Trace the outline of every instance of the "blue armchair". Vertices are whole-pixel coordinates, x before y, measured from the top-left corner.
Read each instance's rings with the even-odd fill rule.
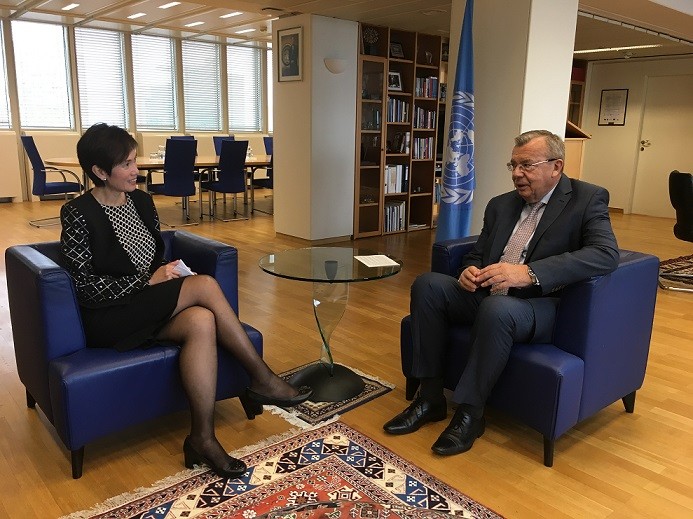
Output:
[[[504,412],[541,433],[544,438],[544,465],[552,467],[555,440],[572,427],[621,398],[628,413],[634,412],[635,393],[643,384],[654,315],[659,261],[655,256],[629,251],[621,250],[619,265],[611,274],[591,278],[565,288],[561,297],[552,344],[515,344],[509,360],[488,401],[489,405]],[[434,243],[432,253],[432,270],[456,276],[463,256],[471,249],[477,237]],[[401,353],[402,369],[406,379],[406,399],[413,399],[419,381],[411,377],[412,367],[412,345],[410,317],[406,316],[401,323]],[[462,373],[468,354],[465,347],[450,349],[450,357],[446,360],[445,387],[453,389]],[[455,326],[450,329],[450,341],[460,344],[469,343],[470,327]]]
[[[68,272],[60,266],[60,251],[58,241],[8,247],[5,254],[9,304],[18,374],[25,387],[28,408],[39,405],[71,454],[73,479],[81,477],[85,444],[107,435],[154,418],[187,408],[187,403],[180,379],[178,368],[179,347],[172,344],[157,344],[148,348],[121,352],[111,349],[87,348],[73,284]],[[238,251],[233,247],[182,231],[162,231],[168,259],[182,258],[194,271],[215,276],[233,309],[238,313]],[[219,348],[217,400],[239,396],[249,420],[262,412],[262,407],[254,404],[243,397],[245,388],[249,385],[249,376],[233,356]],[[260,332],[248,325],[243,326],[260,356],[262,352],[263,339]]]

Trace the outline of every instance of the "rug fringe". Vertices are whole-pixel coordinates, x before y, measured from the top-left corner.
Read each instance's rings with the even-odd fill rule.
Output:
[[[59,519],[88,519],[100,514],[102,514],[117,507],[144,497],[150,494],[179,483],[191,477],[208,471],[210,469],[204,468],[186,469],[175,474],[164,478],[154,483],[149,487],[140,487],[136,489],[110,498],[89,509],[76,512],[60,517]]]
[[[299,413],[293,410],[288,410],[275,406],[265,406],[265,409],[270,411],[270,413],[279,416],[292,425],[299,427],[302,430],[307,430],[339,420],[340,415],[336,414],[329,418],[312,425],[301,418],[300,419]]]
[[[117,507],[159,491],[167,487],[175,485],[191,477],[207,472],[209,468],[204,467],[195,469],[186,469],[175,474],[164,478],[154,483],[149,487],[143,487],[109,498],[89,509],[76,512],[60,517],[59,519],[89,519]],[[228,452],[232,457],[241,458],[256,451],[289,439],[305,431],[316,429],[330,423],[338,421],[338,415],[330,419],[313,426],[309,425],[304,427],[296,428],[271,436],[256,443]],[[274,406],[264,406],[273,412]]]

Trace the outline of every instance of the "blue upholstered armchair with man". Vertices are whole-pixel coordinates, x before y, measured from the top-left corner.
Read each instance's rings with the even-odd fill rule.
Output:
[[[421,274],[411,288],[411,326],[413,346],[412,374],[420,383],[418,395],[410,406],[383,426],[386,432],[397,435],[411,433],[428,423],[446,420],[447,410],[443,379],[448,342],[448,328],[455,324],[471,325],[469,359],[453,392],[452,399],[458,406],[449,424],[431,448],[439,455],[451,455],[468,451],[485,430],[484,411],[487,400],[507,362],[514,342],[551,342],[561,288],[596,275],[608,274],[617,267],[619,254],[608,211],[609,194],[603,188],[570,178],[563,174],[565,147],[560,137],[545,130],[524,132],[516,138],[508,168],[511,173],[515,189],[492,199],[485,210],[483,228],[473,249],[466,255],[458,278],[434,272]]]

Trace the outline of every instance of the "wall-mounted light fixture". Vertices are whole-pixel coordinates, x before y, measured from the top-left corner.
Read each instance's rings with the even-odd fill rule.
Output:
[[[331,73],[336,74],[340,74],[344,72],[346,68],[347,63],[346,59],[340,58],[324,58],[324,62],[325,66]]]

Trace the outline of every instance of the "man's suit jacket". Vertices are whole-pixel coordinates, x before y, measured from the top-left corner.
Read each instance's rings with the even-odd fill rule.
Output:
[[[560,289],[566,285],[597,275],[602,275],[613,271],[617,266],[619,255],[617,243],[612,229],[608,211],[609,193],[603,188],[562,175],[546,206],[533,236],[528,245],[525,263],[531,267],[541,283],[540,287],[533,286],[522,289],[511,289],[508,295],[529,299],[534,307],[537,320],[537,336],[549,331],[553,324],[542,320],[543,310],[549,305],[555,306],[556,302],[539,296],[546,295],[557,296]],[[515,191],[492,198],[485,211],[482,231],[472,251],[464,257],[463,268],[473,264],[480,268],[498,262],[517,222],[525,202]]]

